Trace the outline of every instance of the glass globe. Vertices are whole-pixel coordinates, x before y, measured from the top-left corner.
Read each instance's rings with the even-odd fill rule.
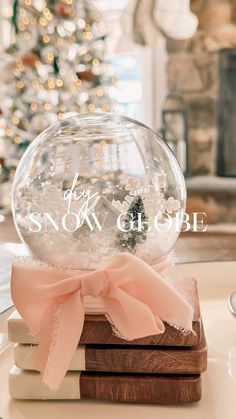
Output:
[[[176,160],[170,149],[151,129],[140,123],[122,116],[102,113],[74,114],[43,131],[30,145],[20,161],[14,178],[12,208],[16,227],[21,238],[35,258],[52,265],[59,266],[70,269],[94,269],[120,252],[128,252],[141,258],[150,264],[154,264],[171,250],[179,234],[184,213],[186,192],[183,176]]]

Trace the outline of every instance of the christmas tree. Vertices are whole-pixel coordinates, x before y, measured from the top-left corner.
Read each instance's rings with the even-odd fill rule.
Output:
[[[126,215],[123,220],[122,226],[125,231],[119,231],[117,235],[118,242],[118,246],[121,251],[127,251],[132,253],[136,249],[137,244],[141,243],[145,241],[147,236],[146,235],[148,228],[148,218],[146,214],[142,197],[138,196],[139,197],[134,198],[129,207]]]
[[[111,74],[111,68],[106,61],[107,41],[106,43],[107,29],[100,13],[95,9],[91,0],[13,0],[13,6],[9,13],[11,21],[11,42],[2,59],[0,81],[1,113],[2,111],[1,126],[4,137],[7,159],[11,156],[15,159],[15,164],[30,142],[44,129],[59,119],[63,119],[65,114],[69,112],[91,112],[99,110],[110,111],[111,107],[111,100],[109,94],[113,78]]]

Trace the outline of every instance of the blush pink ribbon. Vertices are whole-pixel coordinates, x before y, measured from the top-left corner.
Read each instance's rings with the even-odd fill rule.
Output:
[[[43,382],[52,390],[58,389],[68,369],[73,356],[79,343],[83,327],[85,315],[84,296],[91,296],[99,299],[104,307],[104,311],[113,326],[116,334],[126,340],[131,340],[162,333],[166,330],[163,321],[186,331],[192,331],[193,307],[161,276],[161,272],[165,266],[165,262],[152,267],[137,257],[126,253],[121,253],[116,256],[102,268],[85,273],[64,271],[42,266],[25,265],[14,263],[12,269],[11,286],[12,298],[16,308],[28,327],[32,335],[36,337],[38,341],[36,367],[42,374]]]

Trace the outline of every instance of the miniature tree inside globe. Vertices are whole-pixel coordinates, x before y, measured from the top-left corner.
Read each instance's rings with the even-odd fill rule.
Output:
[[[154,264],[170,251],[178,237],[184,213],[186,192],[183,176],[174,155],[161,139],[150,129],[142,124],[122,116],[100,113],[79,115],[75,114],[48,128],[37,137],[29,147],[21,159],[16,172],[13,189],[13,201],[12,208],[16,227],[21,238],[35,258],[52,265],[70,269],[95,269],[119,252],[129,252],[141,258],[150,264]]]

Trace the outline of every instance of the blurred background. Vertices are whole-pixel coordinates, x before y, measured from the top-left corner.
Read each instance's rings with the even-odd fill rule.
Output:
[[[0,216],[2,221],[9,212],[12,180],[19,160],[30,143],[43,129],[72,112],[87,112],[102,111],[119,113],[141,121],[154,129],[169,144],[176,156],[186,178],[188,193],[188,212],[205,210],[211,231],[235,232],[236,212],[236,101],[235,97],[236,81],[236,1],[230,0],[108,0],[0,0],[0,195]]]

